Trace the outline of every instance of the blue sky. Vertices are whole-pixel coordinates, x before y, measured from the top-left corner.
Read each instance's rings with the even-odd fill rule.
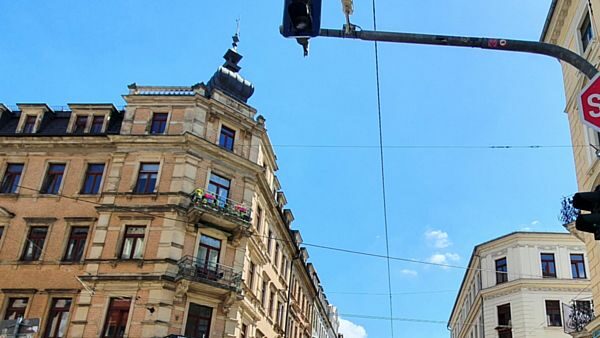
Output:
[[[208,80],[220,64],[234,32],[236,18],[241,17],[242,74],[257,87],[250,103],[264,116],[279,159],[281,181],[296,219],[294,226],[300,229],[306,242],[385,254],[379,154],[376,148],[304,147],[308,145],[348,145],[377,146],[378,138],[373,45],[367,42],[319,38],[311,41],[311,55],[304,59],[299,45],[278,35],[283,1],[224,0],[220,1],[54,1],[3,2],[0,6],[0,75],[0,102],[11,105],[20,102],[45,102],[53,106],[74,102],[111,102],[121,106],[129,83],[153,85],[189,85]],[[571,148],[517,149],[473,149],[389,148],[385,150],[391,256],[466,265],[474,244],[524,228],[540,231],[563,231],[557,220],[560,197],[576,191]],[[380,44],[381,89],[384,141],[386,146],[427,145],[570,145],[560,67],[556,60],[540,56],[467,49],[425,46]],[[415,1],[377,0],[379,30],[499,37],[538,40],[550,1],[419,0]],[[308,249],[330,299],[345,314],[388,316],[387,296],[342,294],[338,292],[387,292],[386,261],[312,248]],[[395,293],[393,308],[396,317],[447,321],[464,271],[392,261],[392,286]],[[449,337],[445,325],[395,321],[396,337]],[[389,337],[389,322],[346,317],[358,326],[346,338],[369,337]],[[324,1],[322,27],[339,28],[344,22],[339,1]],[[368,30],[372,25],[370,1],[356,1],[353,22]]]

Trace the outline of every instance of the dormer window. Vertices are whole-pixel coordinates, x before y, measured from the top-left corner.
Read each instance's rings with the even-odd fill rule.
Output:
[[[221,128],[219,143],[219,146],[227,150],[232,151],[233,151],[235,135],[235,131],[223,125]]]
[[[22,133],[29,134],[34,133],[35,125],[37,118],[37,116],[35,115],[27,115],[25,118],[25,122],[22,131]]]
[[[86,116],[77,116],[73,127],[73,131],[71,131],[75,134],[83,134],[85,131],[86,126],[88,117]]]
[[[590,43],[593,38],[593,32],[589,13],[586,13],[585,17],[579,29],[580,39],[582,46],[582,52],[585,52]]]
[[[92,123],[90,130],[90,133],[95,134],[102,133],[103,129],[104,121],[104,116],[97,115],[99,116],[93,116]]]

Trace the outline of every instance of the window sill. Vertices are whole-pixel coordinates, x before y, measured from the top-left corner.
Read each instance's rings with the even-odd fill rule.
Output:
[[[85,264],[83,260],[79,261],[60,261],[60,265],[83,265]]]
[[[18,260],[19,264],[24,265],[40,265],[44,263],[41,259],[35,260],[26,260],[20,259]]]

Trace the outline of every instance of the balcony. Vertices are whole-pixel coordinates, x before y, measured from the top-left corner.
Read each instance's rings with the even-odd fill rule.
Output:
[[[191,203],[189,213],[199,220],[201,219],[214,224],[230,226],[243,226],[248,227],[252,219],[252,209],[248,206],[242,203],[218,196],[211,192],[201,189],[197,189],[190,195]]]
[[[241,288],[242,275],[238,272],[235,272],[233,268],[218,264],[204,262],[196,257],[188,256],[184,256],[178,263],[178,269],[177,278],[191,280],[189,281],[204,283],[212,286],[231,291],[240,292]]]

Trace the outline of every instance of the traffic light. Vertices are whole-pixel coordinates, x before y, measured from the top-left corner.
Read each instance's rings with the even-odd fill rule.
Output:
[[[576,220],[576,228],[577,230],[594,234],[595,240],[600,240],[600,185],[592,192],[576,193],[573,197],[573,207],[574,207],[580,210],[589,211],[589,214],[580,214]]]
[[[308,38],[318,36],[320,31],[321,11],[322,0],[284,0],[283,26],[282,27],[281,32],[284,37]]]

